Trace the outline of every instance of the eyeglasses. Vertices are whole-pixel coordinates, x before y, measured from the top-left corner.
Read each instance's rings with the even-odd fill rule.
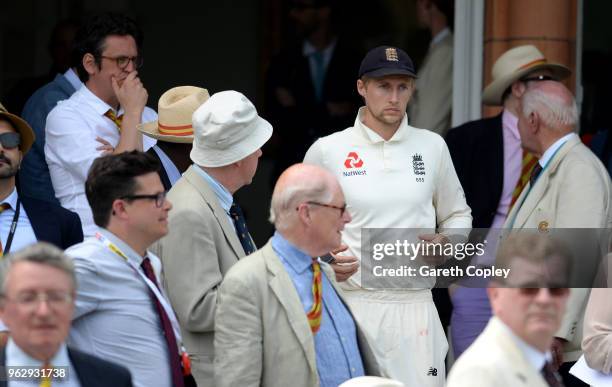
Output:
[[[346,202],[342,207],[322,203],[309,201],[307,204],[312,205],[316,205],[318,206],[330,208],[340,210],[340,214],[341,218],[344,214],[347,206]]]
[[[37,308],[41,302],[46,302],[48,306],[54,309],[59,309],[68,305],[73,301],[73,296],[71,293],[59,291],[52,291],[48,292],[26,292],[18,294],[15,298],[4,297],[8,300],[16,303],[21,307],[29,310],[33,310]]]
[[[13,149],[19,146],[21,142],[20,134],[15,132],[8,132],[0,134],[0,143],[4,149]]]
[[[142,200],[140,199],[154,200],[157,208],[161,208],[163,205],[165,201],[167,193],[166,191],[163,191],[156,194],[144,195],[127,195],[119,198],[119,199],[126,200]]]
[[[569,288],[564,288],[558,287],[560,288],[546,288],[552,297],[560,297],[565,295],[569,293]],[[521,293],[522,294],[526,296],[533,297],[537,295],[543,288],[533,287],[529,287],[525,288],[521,288],[519,289]]]
[[[527,82],[534,81],[538,82],[539,81],[556,81],[556,79],[550,76],[544,75],[539,75],[537,76],[529,77],[521,79],[521,81],[526,83]]]
[[[122,70],[126,70],[124,69],[129,65],[130,61],[134,64],[135,69],[136,69],[140,68],[143,64],[143,57],[139,56],[130,57],[126,56],[110,57],[101,55],[101,59],[102,58],[115,61],[117,66],[118,67]]]

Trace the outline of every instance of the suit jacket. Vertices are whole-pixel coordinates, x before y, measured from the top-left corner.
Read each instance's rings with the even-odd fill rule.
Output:
[[[611,189],[610,177],[600,160],[576,136],[571,138],[561,147],[541,173],[533,187],[529,183],[524,189],[508,216],[504,228],[527,229],[549,228],[553,229],[574,228],[609,229],[612,224]],[[568,340],[565,346],[565,361],[577,360],[580,350],[583,315],[590,290],[583,288],[574,288],[568,300],[566,313],[560,329],[555,336]],[[591,269],[596,269],[595,264],[584,264],[584,260],[578,265],[576,260],[572,267],[573,272]],[[583,251],[579,258],[586,259]],[[597,246],[598,241],[593,241],[593,247]]]
[[[22,116],[32,127],[36,137],[31,149],[24,157],[21,165],[19,183],[20,191],[27,195],[37,199],[54,203],[59,205],[59,201],[56,199],[44,153],[45,137],[45,124],[48,113],[56,106],[58,102],[67,99],[75,92],[74,88],[63,74],[58,74],[55,79],[36,91],[28,100],[23,110]]]
[[[20,195],[20,200],[32,226],[35,235],[38,241],[44,241],[52,244],[63,250],[73,245],[83,241],[83,233],[80,219],[77,214],[66,209],[58,205],[41,200],[30,198],[26,196]]]
[[[147,153],[152,156],[159,162],[160,166],[158,173],[160,175],[160,179],[163,185],[164,189],[164,190],[169,191],[172,187],[172,185],[170,181],[167,173],[161,160],[159,156],[155,151],[154,148],[158,146],[156,145],[153,147],[149,148],[149,150],[145,153]]]
[[[270,241],[264,247],[238,263],[228,272],[219,290],[219,301],[216,318],[215,348],[216,352],[215,367],[215,385],[219,387],[229,386],[319,386],[314,341],[308,321],[298,294],[289,275],[272,247]],[[356,321],[358,341],[366,375],[380,376],[380,369],[365,335]],[[335,276],[328,264],[322,264],[323,271],[349,309],[335,280]]]
[[[612,304],[610,301],[612,294],[612,290],[605,288],[595,288],[591,292],[586,309],[585,315],[582,346],[585,358],[590,367],[604,373],[609,374],[612,372]]]
[[[456,361],[450,371],[447,381],[447,387],[518,387],[522,386],[531,387],[547,387],[548,385],[538,370],[531,365],[508,332],[508,328],[503,326],[501,321],[497,317],[493,317],[483,332],[476,340]]]
[[[215,310],[217,302],[217,289],[227,271],[245,254],[234,228],[213,191],[201,176],[193,169],[198,166],[191,166],[169,192],[168,198],[174,204],[169,216],[169,233],[154,246],[153,250],[163,261],[165,284],[172,305],[178,317],[185,346],[191,357],[193,374],[198,384],[203,386],[212,385],[213,375],[214,347],[213,348]]]
[[[106,387],[110,386],[119,387],[132,387],[132,380],[130,372],[124,367],[72,348],[68,348],[68,355],[73,366],[76,374],[82,387]],[[0,366],[4,366],[6,362],[5,355],[5,348],[0,349]],[[6,387],[8,381],[0,379],[0,387]],[[69,377],[75,377],[75,375],[69,373]]]
[[[467,203],[471,209],[473,219],[472,223],[474,228],[489,228],[492,224],[502,193],[504,176],[503,153],[502,113],[494,117],[472,121],[453,129],[448,132],[446,139],[454,166],[466,196]]]
[[[411,126],[427,129],[439,134],[444,137],[447,133],[451,125],[453,72],[453,36],[450,32],[440,41],[430,46],[417,75],[415,92],[409,107],[409,120]]]

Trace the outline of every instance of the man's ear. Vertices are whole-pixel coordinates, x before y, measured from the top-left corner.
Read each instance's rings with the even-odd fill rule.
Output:
[[[541,121],[537,111],[532,111],[527,118],[527,121],[532,132],[535,133],[538,131],[540,124]]]
[[[362,79],[358,79],[357,82],[357,89],[359,94],[363,97],[365,97],[366,91],[366,84]]]
[[[112,209],[111,216],[119,217],[120,218],[124,218],[127,216],[127,212],[125,204],[125,200],[117,199],[113,201],[112,205]]]
[[[83,56],[82,60],[82,64],[84,68],[90,76],[94,74],[95,74],[95,72],[99,70],[99,66],[96,62],[95,58],[91,53],[87,53]]]
[[[525,92],[526,90],[526,84],[523,82],[519,81],[515,81],[512,85],[511,87],[511,91],[515,98],[520,99]]]

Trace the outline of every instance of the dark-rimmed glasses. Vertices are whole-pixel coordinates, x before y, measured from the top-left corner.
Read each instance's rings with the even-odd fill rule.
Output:
[[[340,215],[342,218],[346,210],[347,206],[346,202],[343,206],[336,206],[328,204],[321,203],[317,202],[309,201],[310,202],[306,202],[306,204],[313,205],[335,209],[340,210]]]
[[[524,295],[529,297],[533,297],[537,295],[540,291],[541,290],[546,288],[532,287],[527,287],[525,288],[519,288],[520,293]],[[557,288],[547,288],[551,296],[556,297],[560,297],[565,295],[569,293],[569,288],[565,288],[559,287]]]
[[[136,56],[132,57],[124,56],[110,57],[101,55],[101,59],[102,58],[115,61],[117,67],[123,70],[129,65],[130,61],[134,64],[134,68],[136,69],[140,68],[143,64],[143,56]]]
[[[19,133],[13,132],[8,132],[0,134],[0,143],[4,149],[13,149],[19,146],[21,142],[21,138]]]
[[[546,75],[537,75],[539,76],[528,77],[521,79],[521,81],[526,83],[527,82],[534,81],[538,82],[539,81],[556,81],[556,79],[550,76]]]
[[[126,200],[144,200],[142,199],[150,200],[154,200],[157,208],[161,208],[163,205],[165,201],[167,193],[166,191],[163,191],[156,194],[144,195],[127,195],[119,198],[119,199]]]

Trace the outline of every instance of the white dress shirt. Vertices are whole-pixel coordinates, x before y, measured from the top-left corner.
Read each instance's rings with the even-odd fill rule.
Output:
[[[51,358],[50,365],[54,367],[67,367],[67,376],[62,379],[53,379],[51,386],[72,387],[80,387],[81,385],[69,357],[66,345],[62,344],[55,355]],[[33,358],[18,347],[10,337],[6,347],[6,366],[11,367],[17,367],[16,371],[22,367],[42,368],[44,365],[41,361]],[[38,387],[40,384],[40,379],[24,380],[9,380],[6,387]]]
[[[158,313],[149,288],[140,275],[122,258],[94,237],[69,248],[66,252],[74,261],[78,287],[75,310],[69,342],[72,346],[128,368],[132,375],[134,387],[171,387],[172,383],[167,344],[165,340]],[[143,258],[116,236],[104,229],[97,229],[102,235],[121,250],[135,267],[140,269]],[[148,253],[159,283],[164,283],[161,274],[161,260],[152,254]]]
[[[102,155],[102,151],[95,149],[103,145],[95,139],[100,136],[115,147],[119,143],[120,134],[115,123],[104,115],[111,107],[95,95],[86,87],[82,87],[67,100],[62,101],[50,112],[47,118],[45,130],[46,141],[45,146],[45,154],[55,194],[62,206],[78,214],[82,222],[84,236],[92,236],[96,229],[91,210],[86,198],[84,187],[88,172],[94,160]],[[141,118],[141,122],[155,121],[158,115],[151,109],[146,106]],[[156,140],[149,137],[143,136],[143,146],[145,151],[156,144]],[[120,109],[116,116],[122,115],[124,110]]]
[[[20,212],[15,233],[10,248],[10,252],[14,252],[28,246],[36,243],[37,239],[35,235],[31,224],[22,204],[20,204]],[[12,207],[5,210],[0,213],[0,239],[3,249],[5,248],[15,212],[18,196],[17,191],[15,188],[12,193],[4,200],[0,202],[1,203],[7,203]],[[8,329],[0,319],[0,332],[8,331]]]

